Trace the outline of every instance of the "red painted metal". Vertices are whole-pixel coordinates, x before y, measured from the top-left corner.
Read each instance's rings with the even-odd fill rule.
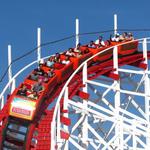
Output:
[[[65,125],[70,126],[71,124],[71,120],[69,118],[62,116],[60,118],[61,123],[63,123]]]
[[[50,135],[51,129],[51,123],[53,115],[54,107],[50,110],[46,110],[49,104],[52,103],[59,94],[65,83],[65,82],[72,72],[84,61],[90,57],[94,54],[106,48],[96,49],[92,49],[88,48],[90,52],[79,58],[70,58],[72,64],[64,66],[60,64],[55,63],[54,67],[56,68],[55,73],[56,71],[56,77],[54,77],[52,81],[44,85],[45,91],[41,96],[42,101],[37,105],[39,105],[38,110],[36,113],[36,117],[29,123],[28,131],[25,144],[26,149],[30,149],[35,150],[39,149],[43,150],[43,149],[47,150],[50,149],[51,133]],[[111,59],[113,50],[111,49],[109,54],[105,53],[96,57],[93,62],[88,63],[88,79],[91,80],[95,79],[97,76],[102,75],[106,76],[115,80],[119,80],[119,75],[114,73],[113,60]],[[127,65],[131,65],[145,69],[147,65],[143,63],[143,57],[142,53],[134,53],[137,49],[138,42],[134,41],[133,43],[123,47],[119,46],[119,54],[124,55],[119,58],[119,66]],[[69,96],[70,100],[74,95],[77,95],[84,99],[88,99],[89,94],[81,91],[82,87],[84,86],[82,82],[82,73],[79,72],[71,81],[69,85]],[[2,122],[0,129],[0,143],[3,143],[4,139],[2,130],[6,128],[6,125],[8,118],[9,107],[12,99],[11,95],[4,107],[0,112],[0,122]],[[64,124],[69,126],[71,123],[71,119],[61,116],[61,122]],[[66,131],[61,131],[61,137],[67,140],[70,135]],[[61,113],[68,113],[68,110],[63,110],[63,103],[64,99],[62,99],[60,103],[61,105]],[[30,80],[26,78],[24,82],[30,86],[34,84],[30,82],[35,82]],[[43,66],[43,69],[46,73],[50,68]],[[125,47],[129,49],[124,52]],[[148,53],[148,57],[150,60],[150,53]],[[34,138],[35,142],[32,141]],[[2,144],[0,147],[2,148]],[[57,82],[59,85],[58,87]],[[87,46],[86,49],[87,51]]]

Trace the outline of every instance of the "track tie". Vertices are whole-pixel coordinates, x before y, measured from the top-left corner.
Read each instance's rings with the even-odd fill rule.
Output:
[[[88,99],[90,95],[87,93],[80,90],[79,90],[76,95],[85,100],[89,100]]]
[[[115,80],[119,80],[120,78],[119,74],[117,74],[111,71],[108,72],[103,75],[106,76]]]
[[[67,131],[61,130],[60,129],[60,134],[62,139],[68,140],[70,136],[70,135]]]
[[[71,124],[71,120],[69,118],[62,116],[60,118],[60,122],[64,124],[65,125],[70,126]]]

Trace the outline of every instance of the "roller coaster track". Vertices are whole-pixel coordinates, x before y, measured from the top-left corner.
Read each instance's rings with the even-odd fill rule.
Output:
[[[85,86],[83,74],[84,70],[83,68],[86,63],[87,69],[87,76],[88,82],[93,81],[99,77],[104,76],[115,81],[119,81],[120,77],[114,65],[114,56],[110,59],[103,61],[99,61],[93,62],[93,58],[113,48],[114,50],[117,49],[117,46],[113,46],[103,51],[98,53],[82,63],[79,67],[71,76],[66,82],[66,80],[58,86],[55,87],[52,92],[42,104],[39,112],[36,117],[33,121],[29,121],[21,119],[16,118],[9,116],[9,108],[10,104],[9,97],[0,113],[0,149],[20,150],[24,149],[29,150],[29,149],[34,150],[63,149],[67,148],[64,146],[66,142],[70,137],[71,133],[66,131],[74,120],[67,115],[69,110],[66,109],[64,105],[66,99],[63,93],[67,86],[68,90],[68,99],[74,99],[74,97],[78,97],[80,99],[84,99],[83,101],[89,98],[89,93],[83,90]],[[118,67],[122,67],[127,65],[136,67],[141,69],[146,70],[148,66],[147,62],[145,62],[146,59],[142,51],[135,52],[137,53],[118,57]],[[84,142],[83,143],[75,144],[77,149],[86,149]],[[65,126],[64,129],[60,129],[59,124],[56,123],[59,122]],[[147,55],[147,59],[150,59],[150,53],[146,49]],[[116,149],[114,145],[110,145],[109,149]],[[48,106],[52,104],[53,104],[49,110]],[[63,96],[59,96],[61,92]],[[138,40],[143,42],[143,39]],[[149,40],[148,38],[144,39]],[[52,125],[56,125],[55,127]],[[81,102],[81,100],[78,101]]]

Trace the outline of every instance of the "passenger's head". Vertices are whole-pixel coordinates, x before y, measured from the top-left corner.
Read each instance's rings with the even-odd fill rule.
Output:
[[[90,43],[91,45],[95,42],[91,40]]]
[[[33,96],[37,97],[38,95],[37,91],[33,91]]]
[[[37,76],[38,75],[36,71],[35,71],[33,75]]]
[[[24,83],[22,87],[23,90],[27,89],[27,87]]]
[[[89,52],[88,48],[87,50],[86,48],[84,51],[85,54]]]
[[[129,37],[132,37],[133,35],[130,31],[128,34]]]
[[[53,56],[52,56],[47,60],[52,61],[53,61]]]
[[[42,59],[40,59],[39,64],[42,64],[40,65],[44,64],[44,60]]]
[[[61,54],[57,53],[55,55],[57,58],[61,56],[59,55]]]
[[[44,77],[47,77],[49,75],[46,73],[44,73]]]
[[[78,43],[77,46],[77,48],[80,48],[81,44],[82,43]]]
[[[69,60],[69,56],[66,55],[65,58],[65,60]]]
[[[103,38],[102,36],[99,36],[99,37],[100,42]]]
[[[119,33],[118,32],[115,36],[117,39],[119,37]]]
[[[125,37],[128,35],[127,32],[124,32],[123,35]]]
[[[52,67],[50,71],[53,72],[54,71],[54,67],[53,69]]]
[[[38,85],[42,85],[43,80],[42,79],[38,79]]]
[[[82,51],[79,51],[79,54],[82,55]]]
[[[69,52],[73,52],[73,48],[69,48]]]

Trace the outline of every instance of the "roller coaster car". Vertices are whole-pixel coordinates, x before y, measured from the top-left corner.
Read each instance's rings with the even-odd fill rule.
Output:
[[[54,64],[54,69],[55,75],[51,78],[48,79],[48,82],[44,83],[42,83],[43,88],[44,87],[42,91],[38,92],[38,95],[36,99],[29,98],[28,94],[24,96],[25,95],[19,95],[18,93],[23,84],[27,87],[29,93],[32,92],[33,84],[34,86],[36,82],[37,84],[37,80],[31,80],[31,74],[29,75],[19,87],[15,89],[13,93],[9,98],[11,102],[10,106],[9,107],[9,115],[15,117],[24,119],[28,120],[32,120],[37,116],[35,116],[39,110],[43,101],[49,98],[50,94],[51,94],[55,87],[62,83],[69,78],[69,77],[73,72],[76,69],[87,59],[99,52],[109,48],[110,48],[110,50],[107,51],[93,58],[94,61],[104,61],[111,58],[113,54],[113,48],[109,47],[115,46],[113,45],[124,44],[118,46],[118,51],[119,55],[128,55],[133,53],[137,51],[138,45],[138,41],[134,40],[133,41],[123,42],[113,42],[108,46],[97,48],[90,48],[86,46],[81,46],[81,50],[82,54],[76,57],[69,57],[70,61],[69,64],[65,64],[57,63]],[[41,66],[44,71],[45,72],[49,72],[50,68],[45,66]],[[65,55],[61,54],[61,56],[60,56],[62,60],[65,59]],[[31,72],[34,73],[34,72],[35,71]]]
[[[109,49],[108,51],[104,52],[103,52],[97,56],[93,58],[93,61],[103,61],[111,58],[113,54],[113,48]],[[108,46],[97,48],[88,48],[90,52],[94,55],[97,53],[99,53],[99,52],[109,48],[113,46],[114,45],[110,45]]]
[[[71,62],[68,64],[64,64],[66,65],[58,63],[57,64],[56,62],[54,66],[56,75],[57,77],[57,83],[59,84],[63,82],[68,79],[71,74],[72,74],[73,70],[73,63]]]
[[[49,83],[43,83],[43,87],[44,87],[43,91],[39,92],[38,95],[37,99],[33,99],[28,97],[29,96],[22,96],[18,94],[19,89],[21,88],[22,84],[17,88],[16,89],[10,97],[11,101],[11,102],[9,110],[9,115],[15,117],[24,119],[29,120],[33,120],[35,116],[39,110],[40,106],[44,99],[45,100],[46,100],[54,88],[57,84],[56,79],[57,81],[57,77],[55,76],[51,78],[50,78],[48,82]],[[35,81],[27,79],[26,78],[23,84],[26,85],[27,89],[30,91],[35,83],[36,83]]]
[[[73,69],[76,70],[84,61],[92,56],[92,54],[93,53],[89,52],[85,54],[84,54],[79,57],[70,57],[70,59],[73,64]]]
[[[116,45],[121,44],[123,45],[118,46],[118,51],[119,55],[127,55],[132,54],[136,52],[137,52],[138,48],[138,41],[136,40],[129,41],[128,39],[128,41],[120,42],[111,42],[112,45]]]

